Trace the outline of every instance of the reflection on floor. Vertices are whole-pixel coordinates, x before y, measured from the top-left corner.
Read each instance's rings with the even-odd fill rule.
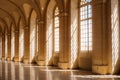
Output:
[[[0,61],[0,80],[120,80],[120,76],[114,75],[95,75],[90,72],[78,70],[65,70],[59,69],[55,67],[38,66],[37,65],[27,64],[18,63],[10,62]]]

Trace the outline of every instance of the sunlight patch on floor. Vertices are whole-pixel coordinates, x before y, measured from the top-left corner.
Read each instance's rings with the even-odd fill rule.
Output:
[[[71,75],[71,77],[75,77],[84,78],[120,78],[120,76],[116,75]]]

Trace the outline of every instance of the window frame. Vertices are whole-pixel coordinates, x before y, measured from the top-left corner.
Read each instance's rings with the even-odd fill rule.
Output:
[[[60,17],[59,19],[60,14],[58,6],[57,5],[54,7],[53,14],[53,52],[55,53],[59,53],[60,49]],[[58,38],[59,36],[58,40],[59,38],[58,42],[59,40],[58,44],[59,42],[58,47],[59,48],[58,51],[55,51],[55,29],[59,29],[59,35]],[[58,27],[55,27],[55,18],[58,17]],[[56,10],[57,7],[58,9],[58,14],[57,15],[55,14]]]
[[[90,2],[86,2],[87,3],[81,4],[81,0],[79,1],[78,15],[80,16],[78,18],[79,27],[78,27],[78,35],[79,35],[79,39],[78,40],[79,40],[79,50],[80,52],[91,52],[93,50],[93,31],[92,31],[93,26],[92,26],[92,5],[91,4],[92,3],[92,0]],[[86,36],[87,38],[84,38],[84,39],[88,39],[84,41],[88,41],[86,43],[83,44],[85,46],[86,49],[81,50],[83,48],[81,43],[82,43],[81,40],[82,38],[81,38],[82,36],[81,36],[81,21],[85,23],[85,21],[88,21],[86,22],[87,24],[86,24],[86,27],[87,29],[86,30],[87,30]],[[86,7],[86,12],[87,14],[86,15],[85,14],[81,15],[81,9]],[[86,18],[81,18],[81,16],[88,16]],[[91,10],[91,13],[89,13],[89,9]],[[89,20],[91,20],[91,23],[89,23]],[[90,4],[91,8],[88,7]],[[89,14],[91,15],[91,17],[89,17]],[[87,27],[91,25],[91,28],[90,27]],[[90,30],[91,29],[91,32],[89,32]],[[85,13],[85,11],[82,12]],[[91,42],[91,45],[89,44]],[[92,36],[90,37],[90,35]],[[86,46],[85,44],[87,44]],[[92,38],[92,39],[89,39]],[[82,32],[84,32],[82,31]],[[84,25],[85,25],[85,24]],[[85,36],[84,36],[85,37]],[[91,41],[90,40],[91,40]],[[91,48],[91,49],[90,49]]]

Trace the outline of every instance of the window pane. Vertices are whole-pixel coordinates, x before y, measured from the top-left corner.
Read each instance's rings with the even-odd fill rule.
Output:
[[[92,50],[92,8],[90,4],[90,2],[93,0],[81,0],[81,3],[82,7],[80,7],[80,42],[81,46],[80,44],[80,49],[81,51],[85,51]]]
[[[54,51],[57,52],[59,51],[59,16],[58,18],[59,12],[58,7],[56,7],[54,18]]]

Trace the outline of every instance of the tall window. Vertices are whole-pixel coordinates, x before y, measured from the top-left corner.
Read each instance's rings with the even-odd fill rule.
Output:
[[[80,50],[83,51],[91,51],[92,49],[92,12],[91,1],[93,0],[81,0],[80,5]]]
[[[59,52],[59,12],[58,7],[55,8],[54,19],[54,50],[55,52]]]

